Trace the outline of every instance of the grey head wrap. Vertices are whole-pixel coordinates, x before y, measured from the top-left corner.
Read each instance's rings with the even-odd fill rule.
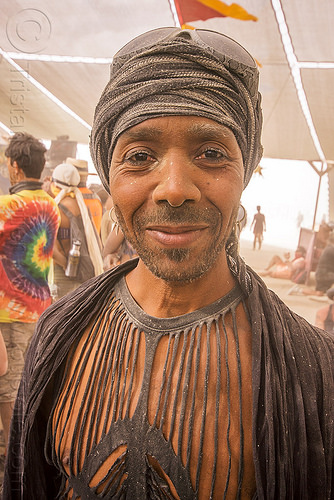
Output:
[[[105,188],[109,193],[109,172],[113,151],[118,138],[126,130],[150,118],[175,115],[189,115],[208,118],[228,127],[233,131],[243,156],[244,166],[244,188],[247,185],[262,156],[261,135],[262,122],[261,97],[258,91],[258,70],[255,62],[245,49],[228,37],[208,30],[181,30],[177,28],[164,28],[171,31],[170,35],[145,46],[141,39],[160,30],[154,30],[133,40],[117,53],[112,64],[110,81],[106,86],[96,107],[90,143],[91,155],[97,171]],[[214,34],[221,44],[218,50],[205,43],[197,34],[204,33]],[[249,59],[245,65],[237,51],[244,51]]]

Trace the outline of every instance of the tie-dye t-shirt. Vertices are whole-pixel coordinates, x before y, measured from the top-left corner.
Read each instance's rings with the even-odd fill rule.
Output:
[[[27,323],[36,322],[41,314],[51,303],[50,291],[48,284],[48,274],[51,262],[54,244],[60,221],[59,210],[53,199],[42,189],[24,189],[14,194],[0,196],[0,323],[22,322]]]

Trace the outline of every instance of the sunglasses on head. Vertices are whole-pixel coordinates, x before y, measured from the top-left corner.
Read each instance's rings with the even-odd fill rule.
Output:
[[[253,70],[257,68],[255,61],[248,51],[237,42],[229,37],[220,33],[210,30],[201,29],[191,30],[187,29],[183,30],[176,27],[165,27],[152,30],[138,36],[129,42],[114,55],[113,70],[118,70],[130,57],[154,46],[160,43],[179,38],[190,40],[195,44],[203,48],[210,48],[214,54],[222,59],[228,58],[234,60],[243,65]]]

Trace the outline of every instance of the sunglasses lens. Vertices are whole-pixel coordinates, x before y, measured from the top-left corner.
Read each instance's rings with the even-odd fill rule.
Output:
[[[115,54],[114,58],[124,56],[132,53],[137,52],[143,49],[151,47],[160,42],[173,33],[173,32],[177,33],[181,30],[178,28],[168,27],[166,28],[160,28],[152,30],[138,36],[129,42],[124,46]]]
[[[256,64],[252,56],[238,43],[225,35],[209,30],[183,30],[173,27],[155,29],[138,36],[129,42],[116,53],[114,57],[113,70],[118,69],[126,60],[130,54],[139,53],[142,49],[147,49],[155,45],[164,40],[179,36],[191,39],[199,45],[207,45],[215,51],[216,55],[231,58],[251,68],[255,68]]]
[[[213,31],[207,30],[200,30],[200,29],[195,32],[204,43],[212,48],[221,55],[234,59],[243,64],[250,67],[255,68],[256,64],[252,56],[239,43],[225,35]]]

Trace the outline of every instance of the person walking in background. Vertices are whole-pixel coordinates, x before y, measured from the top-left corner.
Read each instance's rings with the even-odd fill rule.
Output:
[[[25,354],[37,321],[42,312],[52,303],[48,283],[48,275],[51,262],[54,244],[60,221],[58,208],[55,202],[42,188],[40,177],[45,164],[45,145],[28,133],[16,133],[10,140],[5,153],[11,186],[9,194],[0,196],[0,326],[7,350],[8,362],[8,369],[6,374],[0,378],[0,413],[4,431],[5,444],[7,448],[9,427],[14,403],[24,363]]]
[[[251,230],[254,225],[253,231],[254,237],[253,246],[253,250],[257,249],[256,248],[256,243],[258,243],[258,249],[260,250],[262,245],[263,237],[263,232],[266,231],[266,223],[264,214],[261,213],[261,206],[256,206],[257,212],[254,216],[253,220],[250,227]]]
[[[51,189],[55,197],[55,201],[60,210],[61,217],[61,221],[54,248],[53,257],[54,261],[53,278],[54,292],[55,298],[59,298],[74,290],[82,283],[90,278],[103,272],[103,266],[101,252],[101,243],[94,226],[81,192],[78,188],[80,181],[80,176],[76,167],[70,164],[60,164],[53,170]],[[80,257],[78,266],[74,274],[66,271],[69,259],[69,253],[75,241],[80,241]]]
[[[88,170],[88,162],[85,160],[75,158],[67,157],[65,163],[75,166],[80,175],[80,182],[78,186],[79,189],[82,194],[85,203],[89,211],[98,235],[100,236],[102,216],[103,216],[103,206],[101,200],[98,195],[91,190],[87,185],[87,181],[88,175],[97,175],[95,174],[90,174]]]

